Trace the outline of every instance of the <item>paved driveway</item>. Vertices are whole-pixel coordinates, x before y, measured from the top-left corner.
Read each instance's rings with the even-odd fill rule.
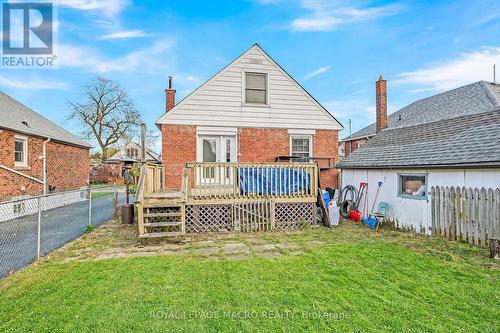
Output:
[[[37,257],[37,214],[33,214],[0,223],[0,278],[5,276],[11,271],[19,270],[34,261]],[[41,235],[41,250],[43,256],[83,234],[88,224],[88,200],[49,210],[42,212]],[[92,225],[98,226],[108,221],[112,218],[113,211],[112,206],[112,195],[97,198],[92,200]],[[125,197],[124,193],[119,193],[119,203],[125,202]]]

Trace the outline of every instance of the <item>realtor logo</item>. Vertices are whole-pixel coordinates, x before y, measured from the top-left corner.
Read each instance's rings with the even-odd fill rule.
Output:
[[[45,67],[53,67],[56,57],[54,54],[54,5],[50,2],[11,2],[2,4],[2,26],[3,30],[2,47],[2,67],[32,67],[36,68]]]

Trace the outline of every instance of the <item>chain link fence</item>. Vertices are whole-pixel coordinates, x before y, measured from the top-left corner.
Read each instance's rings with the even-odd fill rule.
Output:
[[[125,189],[114,186],[89,188],[60,192],[33,197],[19,198],[15,200],[0,202],[0,279],[26,266],[38,258],[45,255],[84,234],[91,226],[97,227],[110,220],[119,213],[119,205],[125,201]]]

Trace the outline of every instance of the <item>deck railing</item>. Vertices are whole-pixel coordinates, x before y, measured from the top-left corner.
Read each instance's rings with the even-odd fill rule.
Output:
[[[137,186],[136,195],[136,202],[142,202],[142,199],[149,194],[157,193],[161,192],[163,188],[162,184],[163,172],[163,166],[156,164],[150,164],[146,163],[141,166],[141,171],[139,179]]]
[[[182,191],[189,199],[198,200],[278,198],[294,200],[299,199],[307,199],[304,201],[312,201],[316,199],[318,184],[318,178],[317,165],[313,163],[199,163],[187,163],[183,171]]]
[[[151,164],[146,163],[141,166],[141,171],[137,187],[136,193],[135,202],[137,206],[137,217],[139,233],[140,235],[144,235],[146,231],[145,229],[143,212],[144,202],[144,198],[150,194],[157,193],[161,192],[163,188],[163,165]]]

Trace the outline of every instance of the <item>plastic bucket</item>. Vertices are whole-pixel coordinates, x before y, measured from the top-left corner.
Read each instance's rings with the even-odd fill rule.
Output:
[[[361,218],[361,213],[359,211],[355,210],[351,210],[349,213],[349,219],[355,222],[360,222]]]
[[[370,216],[365,221],[365,223],[369,228],[374,229],[377,227],[378,221],[376,217]]]

